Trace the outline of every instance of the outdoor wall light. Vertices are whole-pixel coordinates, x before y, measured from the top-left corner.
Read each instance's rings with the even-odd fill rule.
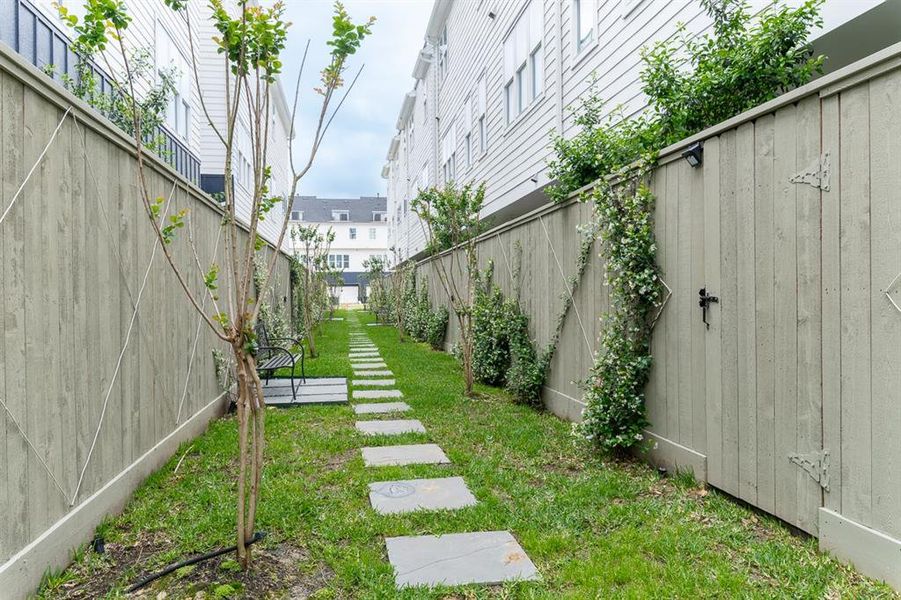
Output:
[[[496,14],[493,10],[489,10],[488,14],[487,12],[489,18],[492,19],[492,20],[496,18]]]
[[[699,166],[703,163],[703,142],[700,141],[693,144],[681,154],[684,157],[691,167],[695,168]]]

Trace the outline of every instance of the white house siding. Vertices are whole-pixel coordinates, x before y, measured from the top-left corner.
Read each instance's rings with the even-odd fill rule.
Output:
[[[436,62],[429,64],[423,80],[415,82],[414,143],[408,143],[409,122],[398,133],[405,144],[386,165],[393,241],[401,258],[412,256],[424,249],[425,235],[416,217],[401,207],[417,194],[416,180],[422,164],[429,163],[430,184],[441,184],[442,137],[451,121],[456,129],[457,183],[486,183],[484,216],[499,222],[547,201],[541,190],[548,183],[547,162],[551,157],[550,134],[575,135],[574,112],[590,87],[593,76],[597,78],[596,88],[610,112],[620,106],[625,116],[637,114],[647,106],[641,90],[641,48],[674,36],[681,21],[692,34],[704,33],[711,24],[698,0],[598,0],[593,41],[578,51],[574,31],[574,0],[530,0],[541,4],[543,16],[544,94],[507,125],[504,104],[504,38],[531,3],[526,0],[467,1],[437,0],[426,34],[426,49],[430,51],[446,26],[449,71],[440,79]],[[475,92],[479,76],[486,77],[488,140],[488,152],[478,157],[475,118],[471,119],[473,165],[467,170],[464,159],[466,127],[464,100]],[[879,4],[882,0],[828,0],[822,11],[824,31],[829,31]],[[422,127],[422,97],[428,97],[429,113],[426,123],[437,124],[437,137],[432,127]],[[761,10],[770,0],[751,0],[752,11]],[[797,6],[802,0],[789,0],[789,4]]]

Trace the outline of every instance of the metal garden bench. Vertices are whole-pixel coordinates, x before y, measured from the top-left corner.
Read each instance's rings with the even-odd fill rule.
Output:
[[[291,371],[291,378],[292,402],[296,401],[297,388],[296,381],[296,367],[299,361],[301,369],[301,382],[306,383],[304,365],[305,353],[302,339],[289,337],[283,338],[274,338],[270,337],[264,323],[258,319],[255,329],[257,335],[258,345],[256,352],[257,363],[257,370],[268,386],[269,381],[278,370],[289,367]],[[298,347],[301,351],[297,354],[292,352],[293,347]],[[290,346],[284,346],[285,342],[290,342]]]

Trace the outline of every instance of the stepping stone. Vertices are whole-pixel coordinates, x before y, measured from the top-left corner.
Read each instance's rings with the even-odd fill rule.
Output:
[[[378,377],[390,376],[393,375],[393,372],[389,370],[354,370],[353,374],[356,377],[369,377],[373,376]]]
[[[372,327],[377,326],[381,326],[384,324],[378,323],[368,323],[367,326]]]
[[[348,356],[352,359],[355,358],[378,357],[380,356],[377,350],[369,350],[365,351],[351,351]]]
[[[358,362],[351,365],[354,369],[372,369],[383,368],[387,367],[386,363],[382,361],[376,362]]]
[[[334,321],[344,321],[345,319],[341,317],[333,317],[327,320]]]
[[[371,380],[361,379],[359,380],[352,380],[352,385],[355,387],[363,387],[370,386],[368,387],[383,386],[395,386],[395,379],[373,379]]]
[[[457,509],[477,504],[477,501],[466,485],[462,477],[381,482],[371,483],[369,497],[373,509],[380,514],[390,514],[403,513],[426,510]]]
[[[353,390],[353,399],[369,399],[392,398],[398,398],[403,397],[403,393],[399,390],[394,389],[388,390],[381,389],[379,390]]]
[[[510,533],[505,531],[495,531],[431,536],[417,536],[386,538],[386,544],[390,563],[394,568],[397,588],[413,586],[458,585],[475,583],[486,584],[497,584],[508,581],[538,579],[538,574],[534,565]]]
[[[405,433],[425,433],[426,431],[424,427],[419,420],[377,420],[373,421],[357,421],[355,425],[357,430],[369,436],[382,435],[397,435]]]
[[[404,445],[361,448],[365,466],[387,466],[421,464],[446,464],[451,462],[437,444],[416,444],[414,445]]]
[[[358,404],[354,405],[354,412],[359,415],[364,414],[381,414],[397,412],[405,412],[411,410],[411,408],[406,402],[389,402],[387,403],[380,403]]]

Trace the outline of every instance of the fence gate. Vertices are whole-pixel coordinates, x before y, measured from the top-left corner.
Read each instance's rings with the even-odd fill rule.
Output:
[[[708,479],[711,484],[809,532],[817,533],[817,511],[828,486],[828,452],[824,452],[822,431],[821,290],[821,191],[828,177],[828,159],[820,150],[820,100],[813,96],[707,140],[704,149],[704,291],[696,290],[695,316],[700,322],[706,311],[705,373]]]

